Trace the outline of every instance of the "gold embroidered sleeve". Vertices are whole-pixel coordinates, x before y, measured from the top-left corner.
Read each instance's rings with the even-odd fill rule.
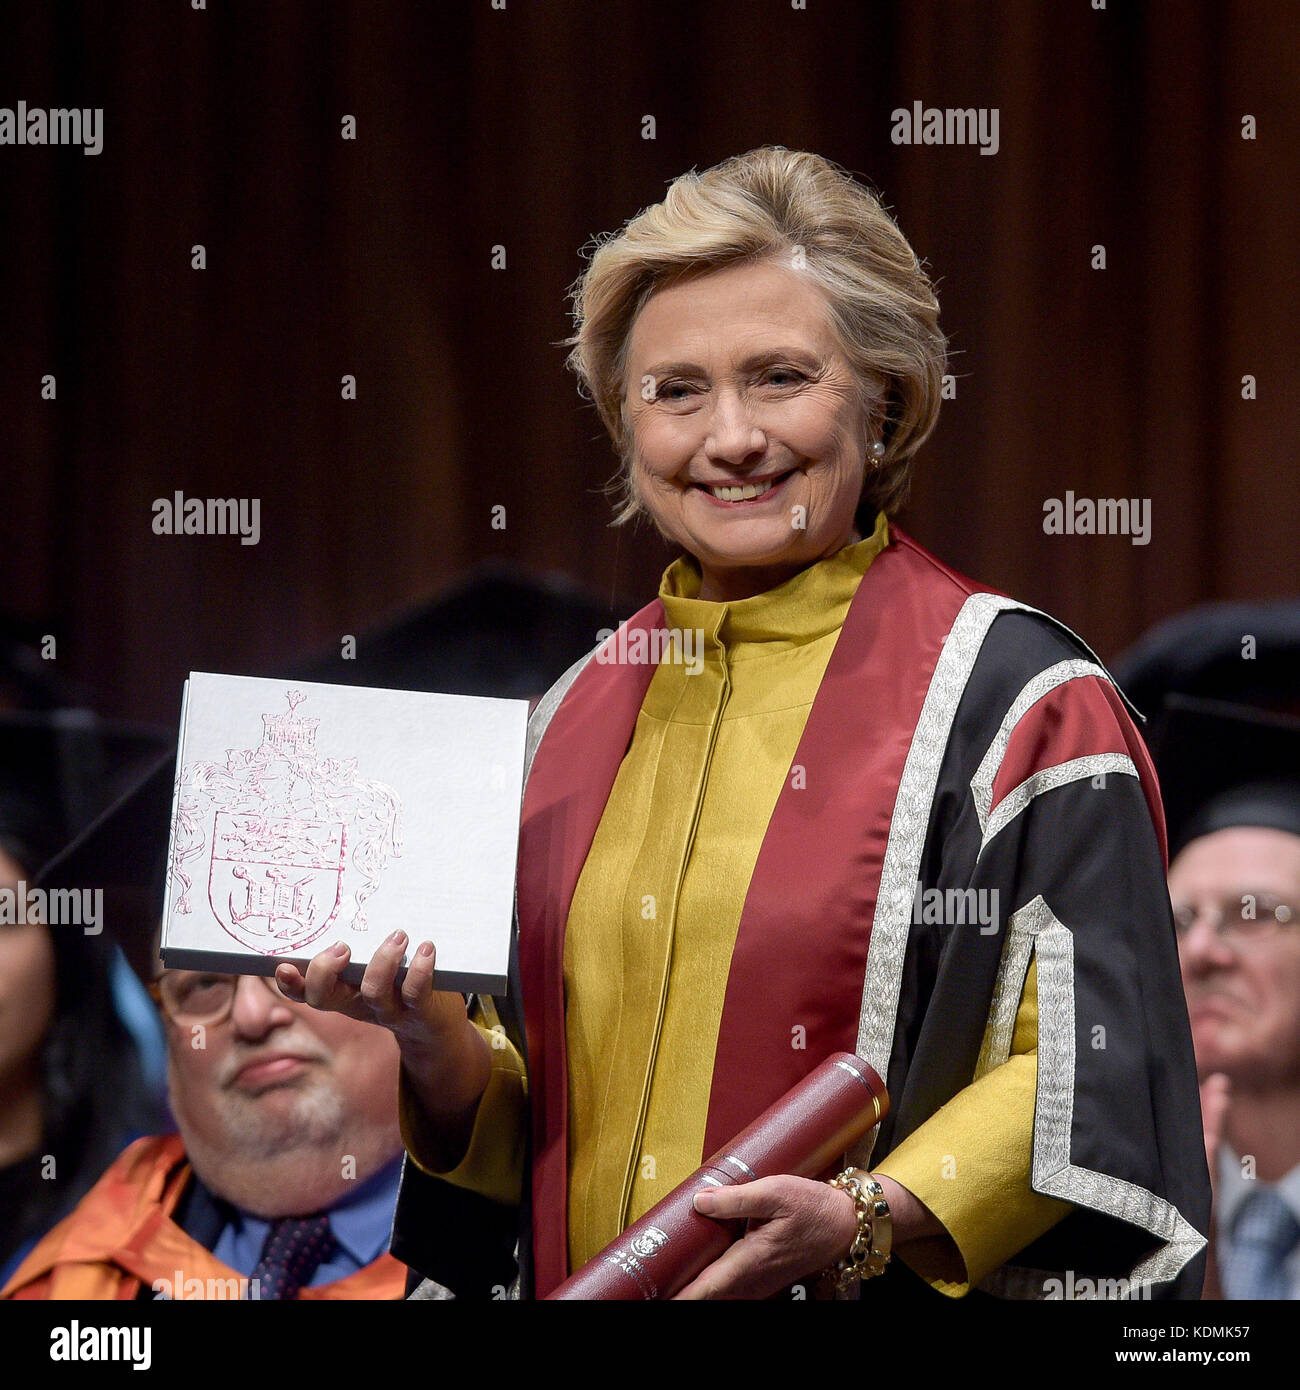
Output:
[[[890,1177],[920,1200],[943,1224],[964,1261],[966,1278],[962,1283],[945,1279],[927,1258],[922,1245],[898,1254],[937,1290],[958,1298],[1067,1215],[1073,1204],[1033,1192],[1030,1184],[1037,1071],[1037,1023],[1036,964],[1030,961],[1008,1060],[965,1088],[896,1147],[873,1171]]]

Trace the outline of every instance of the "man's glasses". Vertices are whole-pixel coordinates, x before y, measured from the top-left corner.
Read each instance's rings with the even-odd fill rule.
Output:
[[[1298,914],[1293,906],[1271,895],[1248,895],[1207,913],[1219,938],[1233,942],[1253,941],[1273,937],[1283,928],[1296,924]],[[1181,938],[1188,933],[1202,914],[1188,905],[1174,906],[1173,916],[1177,933]]]
[[[168,1017],[176,1023],[214,1025],[224,1021],[231,1011],[238,983],[244,976],[184,971],[164,971],[149,987],[149,991]],[[273,976],[252,976],[272,991],[276,999],[287,1003],[294,1002],[280,991]]]

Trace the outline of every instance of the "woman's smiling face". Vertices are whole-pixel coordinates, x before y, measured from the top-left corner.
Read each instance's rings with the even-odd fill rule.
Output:
[[[858,382],[831,326],[826,298],[806,274],[770,261],[732,266],[659,290],[643,306],[628,337],[625,416],[633,438],[633,483],[637,496],[664,534],[699,560],[703,577],[701,598],[725,601],[763,592],[858,538],[854,518],[876,429],[864,410]]]

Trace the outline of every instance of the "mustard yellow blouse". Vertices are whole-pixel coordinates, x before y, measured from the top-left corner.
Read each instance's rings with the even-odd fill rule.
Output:
[[[731,954],[749,880],[774,806],[857,584],[889,539],[883,517],[872,534],[764,594],[727,604],[699,599],[699,568],[685,557],[667,569],[660,592],[669,627],[690,636],[655,672],[574,894],[565,933],[566,1040],[569,1074],[569,1254],[572,1269],[586,1261],[698,1167],[701,1159],[716,1042]],[[1029,1182],[1036,1066],[1036,989],[1031,964],[1008,1061],[962,1092],[873,1168],[909,1189],[944,1224],[966,1263],[967,1280],[948,1284],[915,1251],[902,1253],[937,1289],[958,1296],[1061,1218],[1070,1205],[1032,1193]],[[525,1085],[523,1064],[487,1012],[477,1022],[494,1046],[492,1075],[465,1158],[454,1172],[436,1175],[504,1201],[517,1201],[521,1187]],[[408,1149],[420,1164],[419,1115],[405,1096],[402,1119]]]

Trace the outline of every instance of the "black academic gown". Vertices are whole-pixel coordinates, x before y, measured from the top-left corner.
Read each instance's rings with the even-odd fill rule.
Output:
[[[1165,878],[1162,816],[1150,761],[1114,687],[1084,644],[1052,619],[963,582],[934,563],[916,581],[925,585],[957,584],[960,614],[944,641],[945,654],[911,746],[939,763],[919,810],[914,785],[900,788],[893,835],[916,842],[913,889],[997,893],[999,931],[908,912],[891,926],[878,913],[866,985],[861,1053],[886,1076],[893,1106],[868,1156],[878,1160],[981,1073],[1005,1059],[1028,960],[1036,959],[1039,1008],[1038,1075],[1032,1186],[1074,1204],[1075,1210],[971,1293],[969,1297],[1059,1298],[1059,1288],[1104,1297],[1199,1298],[1211,1204],[1196,1075]],[[462,1297],[501,1297],[511,1285],[530,1295],[528,1197],[518,1211],[424,1175],[408,1159],[395,1221],[393,1254]],[[869,1299],[940,1299],[898,1259],[862,1292]],[[530,754],[581,666],[579,662],[538,707],[530,729]],[[516,961],[510,999],[499,1004],[511,1040],[524,1048]],[[935,590],[936,621],[949,624]],[[946,700],[951,705],[936,724],[932,712]]]

